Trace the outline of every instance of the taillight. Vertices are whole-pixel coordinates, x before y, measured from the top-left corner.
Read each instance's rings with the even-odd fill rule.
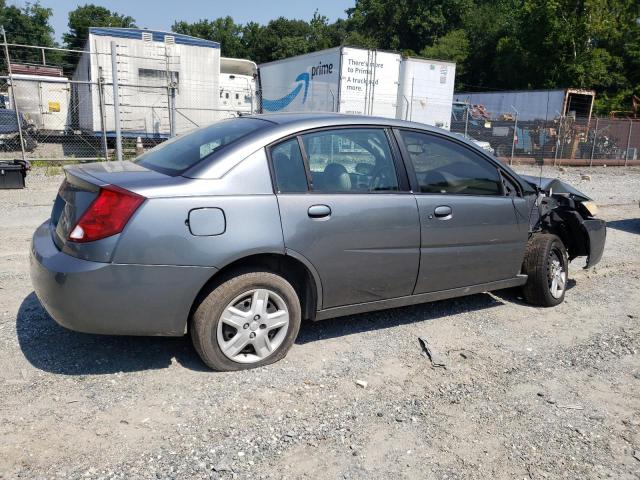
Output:
[[[89,242],[101,239],[120,233],[124,228],[133,214],[144,201],[144,197],[113,185],[102,186],[98,195],[81,217],[69,235],[69,240],[76,242]]]

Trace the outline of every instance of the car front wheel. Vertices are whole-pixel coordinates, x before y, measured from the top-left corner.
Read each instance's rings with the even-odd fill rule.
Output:
[[[558,305],[564,300],[568,278],[568,256],[564,245],[560,238],[554,234],[535,234],[529,242],[525,256],[523,267],[524,273],[528,275],[528,279],[523,289],[524,298],[530,303],[537,306],[550,307]]]
[[[200,303],[193,314],[191,334],[194,346],[205,363],[214,370],[223,371],[239,370],[257,367],[273,363],[284,357],[297,337],[301,321],[301,311],[299,299],[295,290],[288,281],[276,274],[264,271],[241,273],[217,285]]]

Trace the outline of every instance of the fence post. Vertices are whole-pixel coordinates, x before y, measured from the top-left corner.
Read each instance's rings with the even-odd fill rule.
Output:
[[[176,89],[174,84],[172,81],[169,86],[169,113],[170,133],[170,137],[174,137],[176,134],[176,112],[175,93]]]
[[[119,162],[122,162],[123,158],[122,153],[122,143],[120,119],[120,109],[119,96],[117,63],[117,48],[115,40],[111,42],[112,77],[114,101],[114,119],[116,135],[116,155]]]
[[[98,68],[99,73],[98,78],[98,88],[99,106],[101,122],[102,143],[104,156],[106,161],[109,161],[108,152],[108,146],[106,132],[106,114],[104,98],[104,93],[103,88],[104,84],[103,71],[101,65]]]
[[[22,161],[26,160],[24,140],[22,126],[22,120],[16,100],[15,90],[15,86],[13,81],[10,57],[8,47],[6,36],[6,32],[3,25],[1,27],[4,45],[4,49],[7,63],[7,70],[11,87],[11,93],[12,101],[18,126],[19,139],[20,143]]]
[[[469,110],[469,105],[470,104],[466,103],[465,110],[465,121],[464,134],[465,138],[468,138],[468,130]]]
[[[593,159],[595,148],[597,138],[599,118],[597,117],[596,116],[596,121],[594,129],[594,135],[591,152],[590,155],[590,161],[589,166],[592,167],[593,163]]]
[[[563,119],[562,115],[560,115],[559,120],[558,129],[556,134],[557,136],[556,147],[554,157],[554,164],[553,162],[554,168],[557,164],[558,152],[559,152],[560,146],[562,141],[561,136],[562,127]]]
[[[629,118],[629,128],[627,142],[624,159],[625,158],[624,166],[626,167],[628,164],[628,159],[630,147],[631,137],[633,124],[633,120]]]
[[[512,105],[511,107],[515,112],[514,133],[513,132],[512,146],[510,159],[509,164],[511,165],[513,164],[513,160],[515,148],[515,146],[517,139],[517,131],[518,117],[519,113],[517,109]]]

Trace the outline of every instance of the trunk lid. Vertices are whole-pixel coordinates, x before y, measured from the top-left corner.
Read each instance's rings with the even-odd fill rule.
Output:
[[[84,213],[99,194],[100,187],[106,185],[115,185],[134,192],[140,187],[160,183],[172,178],[130,162],[101,162],[65,167],[65,179],[61,185],[54,203],[51,216],[52,235],[57,246],[66,252],[81,257],[85,257],[81,250],[89,250],[88,246],[79,245],[69,241],[69,235]]]

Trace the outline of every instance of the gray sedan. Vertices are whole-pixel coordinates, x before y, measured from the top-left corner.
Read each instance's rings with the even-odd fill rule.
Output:
[[[77,331],[106,334],[179,336],[189,332],[204,363],[217,370],[234,370],[261,366],[281,359],[293,344],[303,319],[316,320],[519,286],[533,305],[552,306],[561,303],[566,291],[569,261],[584,255],[588,267],[600,261],[606,234],[605,223],[595,217],[596,205],[582,193],[557,180],[523,178],[473,144],[447,132],[420,124],[376,118],[330,114],[284,114],[245,117],[223,121],[167,141],[130,162],[68,166],[50,218],[34,232],[31,253],[31,276],[36,293],[49,314],[61,325]]]

